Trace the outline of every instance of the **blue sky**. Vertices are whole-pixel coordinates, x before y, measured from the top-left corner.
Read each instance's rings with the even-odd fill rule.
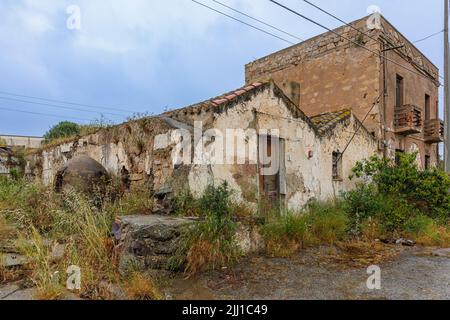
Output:
[[[166,109],[185,106],[239,87],[244,83],[244,65],[253,60],[288,46],[286,43],[240,24],[187,0],[1,0],[0,8],[0,92],[5,92],[128,110],[127,115],[135,112],[160,113]],[[411,40],[417,40],[443,29],[443,1],[395,0],[310,0],[349,22],[365,16],[370,5],[380,6],[383,15]],[[0,134],[41,135],[51,126],[64,119],[80,118],[80,124],[102,118],[101,110],[69,105],[65,107],[92,110],[88,112],[63,109],[8,100],[3,98],[26,99],[0,94],[0,108],[50,114],[54,117],[0,110]],[[222,2],[246,12],[305,39],[323,32],[323,30],[284,11],[267,0],[221,0]],[[416,45],[443,71],[443,34]],[[330,27],[336,27],[341,24],[299,0],[278,0]],[[66,25],[69,16],[65,10],[71,5],[78,5],[81,11],[81,30],[69,30]],[[105,118],[117,123],[126,119],[124,112],[102,110],[116,115],[103,114]],[[198,0],[230,14],[236,15],[210,0]]]

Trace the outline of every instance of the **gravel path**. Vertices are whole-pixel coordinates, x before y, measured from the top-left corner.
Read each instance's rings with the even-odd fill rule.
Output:
[[[303,251],[290,259],[283,259],[260,256],[248,257],[232,268],[197,276],[187,279],[182,275],[178,275],[174,278],[163,283],[167,298],[190,300],[254,300],[274,299],[279,300],[352,299],[418,299],[422,300],[439,299],[450,300],[450,249],[411,248],[392,246],[386,250],[364,255],[364,259],[357,255],[345,256],[343,252],[336,249],[323,247]],[[0,285],[0,300],[29,300],[34,298],[35,289],[23,289],[17,284]],[[366,285],[367,277],[367,266],[377,264],[381,269],[381,290],[369,290]],[[389,261],[383,263],[370,260],[371,255],[378,258],[383,255],[389,256]],[[69,295],[68,299],[75,299]]]
[[[450,299],[450,249],[442,249],[410,248],[396,247],[396,258],[388,262],[380,263],[381,273],[381,290],[368,290],[366,283],[368,277],[367,266],[352,267],[341,263],[323,261],[324,250],[307,250],[290,259],[280,259],[265,257],[253,257],[245,259],[232,269],[207,274],[188,279],[178,277],[173,281],[168,293],[175,299],[230,299],[234,300],[251,299],[261,300],[268,299],[282,300],[329,299],[419,299],[423,300],[436,299]]]

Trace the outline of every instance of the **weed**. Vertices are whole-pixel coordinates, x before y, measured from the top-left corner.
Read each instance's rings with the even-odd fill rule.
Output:
[[[140,273],[134,272],[128,280],[126,286],[126,291],[130,298],[134,300],[162,300],[163,296],[152,279]]]
[[[50,260],[51,254],[48,246],[44,244],[44,240],[37,230],[33,228],[29,237],[30,242],[24,241],[21,249],[28,258],[32,272],[32,280],[36,286],[38,292],[37,294],[37,298],[45,300],[54,300],[59,298],[62,293],[62,288],[59,283],[54,280],[54,276],[57,272],[57,270]]]
[[[171,263],[173,268],[185,267],[185,272],[191,275],[206,270],[213,270],[230,264],[234,262],[240,257],[240,253],[235,242],[236,223],[232,220],[232,212],[230,206],[230,198],[232,193],[226,182],[217,187],[213,186],[208,186],[203,195],[198,201],[198,207],[201,211],[201,216],[203,220],[188,228],[183,235],[180,247],[175,257]]]
[[[436,221],[426,216],[422,215],[418,215],[406,221],[404,228],[406,235],[414,239],[418,244],[426,246],[437,246],[448,247],[450,244],[450,228],[446,226],[439,225]]]
[[[332,245],[339,241],[343,240],[347,236],[348,224],[348,218],[342,207],[342,203],[338,202],[333,202],[320,203],[320,202],[313,203],[309,206],[308,213],[310,228],[312,234],[316,241],[320,242],[322,244],[327,244]]]
[[[304,215],[299,215],[289,212],[284,215],[272,217],[266,225],[262,227],[262,232],[266,242],[266,249],[269,255],[280,257],[288,257],[303,247],[311,243],[311,235],[309,231],[307,222],[308,218]]]

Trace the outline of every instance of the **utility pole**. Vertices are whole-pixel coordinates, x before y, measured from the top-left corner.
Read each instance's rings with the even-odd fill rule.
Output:
[[[444,142],[444,154],[445,168],[446,172],[450,173],[450,94],[449,90],[450,88],[449,79],[450,75],[449,64],[449,29],[448,31],[449,23],[449,0],[444,0],[444,70],[445,74],[444,95],[445,99],[444,112],[445,129]]]

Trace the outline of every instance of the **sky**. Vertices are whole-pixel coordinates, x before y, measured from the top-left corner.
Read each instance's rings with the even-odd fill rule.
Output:
[[[86,124],[100,120],[119,124],[135,113],[154,114],[202,101],[240,87],[244,84],[244,64],[289,46],[286,42],[248,27],[188,0],[1,0],[0,5],[0,134],[42,135],[53,125],[64,119]],[[411,40],[418,40],[443,29],[443,2],[436,0],[309,0],[349,22],[367,15],[368,6],[375,5],[379,7],[383,15]],[[219,0],[226,4],[267,22],[300,38],[305,39],[323,33],[323,29],[285,11],[268,0]],[[325,15],[301,0],[277,0],[282,3],[331,28],[338,27],[341,23]],[[443,36],[441,34],[417,44],[418,48],[443,71]],[[290,40],[295,40],[237,14],[210,0],[197,0]],[[36,97],[60,101],[37,100],[28,97]],[[30,100],[41,104],[25,103]]]

